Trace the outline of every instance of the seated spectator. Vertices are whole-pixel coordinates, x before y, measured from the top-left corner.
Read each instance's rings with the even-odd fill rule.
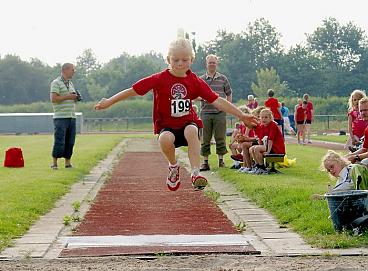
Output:
[[[234,148],[232,152],[231,158],[234,160],[234,165],[230,168],[234,169],[238,168],[240,172],[247,172],[251,170],[252,162],[249,151],[249,148],[254,145],[258,145],[258,141],[254,129],[250,129],[242,125],[238,126],[242,133],[234,133],[232,137],[231,143],[236,142],[238,145],[231,145],[230,149]],[[259,106],[250,113],[259,120],[259,115],[261,110],[267,108],[263,106]],[[243,162],[243,167],[240,167],[240,162]],[[238,108],[242,110],[241,107]],[[235,151],[235,146],[237,148]]]
[[[241,142],[242,155],[243,167],[239,168],[239,172],[244,173],[248,173],[252,170],[253,162],[249,149],[253,146],[258,145],[258,139],[255,133],[255,130],[253,129],[246,128],[246,136],[242,137],[237,140]],[[251,112],[252,115],[256,117],[256,119],[260,120],[260,112],[267,107],[262,106],[259,106]]]
[[[251,114],[256,117],[257,120],[260,121],[260,113],[263,109],[267,109],[266,108],[265,106],[258,106],[257,108],[251,111]]]
[[[327,192],[332,193],[342,191],[358,189],[368,189],[368,169],[366,166],[359,164],[352,164],[343,156],[332,150],[328,150],[326,154],[322,159],[321,164],[321,169],[327,171],[330,175],[330,177],[337,180],[335,186],[330,190]],[[314,194],[311,199],[323,199],[324,195]]]
[[[360,141],[364,134],[365,129],[368,125],[368,121],[362,119],[359,110],[359,101],[366,96],[363,90],[354,90],[351,94],[348,102],[349,106],[348,111],[348,125],[349,137],[347,142],[346,147],[352,152],[356,151],[361,143]]]
[[[247,136],[249,132],[246,127],[242,122],[238,122],[235,124],[235,128],[233,131],[230,142],[229,147],[232,154],[231,157],[233,159],[234,163],[231,169],[240,169],[240,162],[243,161],[241,142],[239,142],[239,139]],[[245,106],[240,106],[239,108],[242,112],[250,114],[250,110]]]
[[[233,160],[233,164],[230,169],[240,169],[240,162],[243,158],[241,152],[242,152],[241,147],[238,141],[237,142],[238,135],[243,134],[245,134],[246,128],[247,127],[243,124],[239,122],[235,123],[235,127],[233,130],[230,141],[229,146],[229,148],[231,152],[231,157]]]
[[[366,127],[364,131],[364,140],[362,148],[350,154],[348,154],[346,158],[352,163],[358,163],[364,159],[368,158],[368,127]],[[360,115],[363,120],[368,121],[368,97],[365,97],[359,100],[359,109]]]
[[[286,154],[284,140],[281,132],[276,122],[274,122],[271,110],[267,109],[263,109],[260,113],[260,118],[261,122],[257,126],[255,131],[258,138],[259,145],[253,146],[249,149],[252,158],[255,162],[255,168],[248,173],[255,174],[267,174],[268,172],[264,164],[264,156],[271,153],[276,154]]]

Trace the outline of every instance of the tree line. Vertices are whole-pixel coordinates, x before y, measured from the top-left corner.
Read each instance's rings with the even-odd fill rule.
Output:
[[[327,18],[310,34],[306,34],[306,41],[287,49],[281,43],[281,34],[265,18],[260,18],[246,26],[245,30],[240,33],[235,33],[219,30],[215,39],[203,44],[197,44],[194,35],[186,37],[192,40],[196,55],[196,59],[192,67],[193,71],[200,75],[205,72],[205,58],[207,54],[214,53],[220,57],[219,71],[227,75],[233,88],[233,94],[234,102],[245,98],[249,94],[254,94],[260,98],[264,97],[268,88],[273,88],[278,96],[287,97],[300,97],[304,93],[308,93],[312,96],[328,97],[333,96],[348,96],[353,89],[365,89],[368,84],[368,41],[365,31],[351,22],[342,24],[334,18]],[[119,90],[129,87],[140,78],[159,71],[167,67],[165,60],[166,56],[153,52],[135,56],[124,53],[105,64],[100,64],[91,49],[86,49],[76,60],[76,73],[73,81],[76,87],[82,94],[85,101],[91,101],[115,94]],[[25,104],[41,101],[49,101],[49,84],[60,72],[60,64],[51,67],[37,59],[25,61],[14,55],[7,55],[0,58],[0,104],[4,105],[19,104]],[[145,99],[151,99],[149,94]]]

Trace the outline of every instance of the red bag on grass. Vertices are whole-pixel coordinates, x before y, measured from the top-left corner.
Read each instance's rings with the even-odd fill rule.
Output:
[[[4,167],[24,167],[24,161],[22,152],[21,148],[17,148],[13,147],[8,149],[5,154]]]

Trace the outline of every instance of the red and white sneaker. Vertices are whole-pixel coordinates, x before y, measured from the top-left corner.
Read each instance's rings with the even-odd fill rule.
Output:
[[[166,182],[168,189],[172,191],[176,191],[179,188],[180,184],[179,172],[180,166],[178,165],[174,166],[169,166],[169,173]]]
[[[191,176],[192,186],[197,190],[203,190],[207,185],[207,179],[205,177],[198,175],[193,175]]]

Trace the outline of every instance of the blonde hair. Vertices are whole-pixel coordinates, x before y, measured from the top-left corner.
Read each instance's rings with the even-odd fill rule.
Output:
[[[264,109],[263,108],[260,112],[260,116],[261,114],[268,115],[273,121],[273,115],[271,110],[267,108]]]
[[[207,63],[210,58],[215,58],[217,62],[219,61],[219,57],[214,54],[210,54],[206,56],[206,61]]]
[[[348,109],[349,111],[353,110],[354,106],[353,104],[353,100],[354,96],[357,97],[358,97],[359,102],[362,98],[366,97],[365,92],[362,90],[354,90],[351,94],[348,101]]]
[[[338,153],[332,150],[328,150],[327,152],[321,160],[320,170],[325,171],[327,171],[325,166],[326,162],[330,162],[335,164],[339,164],[342,168],[345,167],[351,163],[345,158],[345,157]],[[330,175],[332,176],[331,173]]]
[[[364,104],[362,103],[367,103],[368,101],[368,97],[366,96],[364,97],[363,98],[359,100],[359,105]]]
[[[239,110],[246,114],[250,114],[250,110],[246,105],[242,105],[238,107]]]
[[[260,113],[263,109],[267,109],[266,108],[265,106],[258,106],[258,107],[253,110],[252,110],[251,114],[256,117],[259,118]]]
[[[169,45],[168,52],[168,56],[166,57],[170,57],[176,49],[177,50],[184,50],[188,52],[192,59],[196,58],[195,57],[194,51],[190,41],[188,39],[182,38],[178,38],[170,43]]]

